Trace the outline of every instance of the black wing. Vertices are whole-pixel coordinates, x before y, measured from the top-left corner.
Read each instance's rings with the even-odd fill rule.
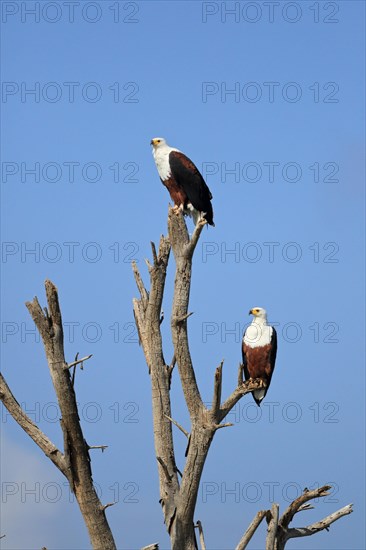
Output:
[[[248,380],[250,377],[249,372],[247,368],[247,359],[244,350],[244,341],[242,341],[242,362],[244,371],[245,379],[246,380]]]
[[[269,359],[271,370],[270,374],[268,377],[267,387],[265,390],[264,398],[265,397],[269,388],[273,374],[274,371],[277,352],[277,335],[276,331],[274,327],[272,327],[271,349]],[[253,396],[254,398],[254,393]]]
[[[270,358],[271,372],[271,378],[272,376],[274,371],[276,358],[277,352],[277,335],[276,331],[274,327],[272,327],[271,350]]]
[[[211,192],[198,169],[194,164],[187,156],[180,152],[172,151],[169,156],[169,160],[172,173],[179,186],[183,189],[189,201],[197,211],[206,213],[205,218],[210,225],[213,225],[213,211],[211,202],[212,196]]]

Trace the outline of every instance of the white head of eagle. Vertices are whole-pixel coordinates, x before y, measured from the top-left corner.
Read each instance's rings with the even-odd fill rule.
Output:
[[[244,333],[242,343],[242,355],[244,372],[246,380],[253,379],[260,379],[263,383],[263,389],[256,390],[252,392],[253,397],[258,406],[259,406],[267,393],[275,366],[277,347],[277,335],[274,327],[267,324],[267,314],[266,310],[260,307],[254,307],[248,313],[254,317],[252,322],[247,328]]]
[[[169,146],[164,138],[159,137],[151,139],[151,144],[153,148],[153,155],[160,179],[167,188],[175,206],[181,208],[185,215],[192,215],[195,225],[199,219],[204,218],[209,224],[214,226],[213,217],[213,211],[211,201],[212,195],[200,172],[191,160],[179,150]]]

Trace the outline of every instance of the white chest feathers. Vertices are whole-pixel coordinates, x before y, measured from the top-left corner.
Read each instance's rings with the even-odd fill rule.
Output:
[[[179,151],[175,149],[168,146],[164,146],[153,150],[153,155],[158,172],[160,177],[163,181],[167,179],[171,176],[171,170],[169,160],[169,156],[171,151]]]
[[[267,345],[271,342],[273,329],[272,327],[266,324],[260,323],[253,321],[249,326],[245,332],[243,340],[245,344],[253,348]]]

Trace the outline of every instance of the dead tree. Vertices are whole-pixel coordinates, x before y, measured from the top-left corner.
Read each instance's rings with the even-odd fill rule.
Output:
[[[69,371],[92,356],[77,360],[69,364],[65,361],[62,319],[57,290],[54,284],[47,280],[45,286],[48,306],[43,311],[36,297],[26,305],[41,335],[52,380],[60,408],[64,447],[62,453],[26,414],[16,400],[2,375],[0,373],[0,396],[4,405],[15,420],[68,480],[72,492],[74,493],[86,525],[93,548],[100,550],[115,550],[116,546],[104,511],[108,505],[102,505],[93,484],[89,450],[98,446],[90,447],[84,439],[79,417],[74,386],[74,377]]]
[[[217,430],[232,424],[223,422],[228,413],[244,395],[262,386],[259,380],[242,381],[242,365],[239,366],[237,384],[232,393],[223,402],[221,396],[223,362],[216,368],[213,378],[213,393],[211,409],[206,407],[201,398],[189,350],[187,324],[193,254],[205,222],[197,225],[190,240],[182,213],[170,208],[168,219],[169,237],[161,237],[158,253],[152,242],[153,263],[147,262],[150,278],[150,291],[146,290],[136,264],[133,268],[140,298],[134,300],[134,313],[141,343],[151,376],[155,450],[160,484],[160,500],[173,550],[194,550],[198,547],[195,533],[197,529],[201,550],[206,550],[201,521],[193,522],[200,480],[210,445]],[[88,530],[92,547],[96,550],[115,550],[116,546],[104,510],[113,503],[102,505],[94,488],[89,453],[90,449],[107,447],[105,445],[89,446],[84,438],[79,418],[75,393],[75,367],[92,356],[67,363],[64,356],[63,327],[57,289],[51,281],[46,281],[45,285],[48,306],[43,311],[36,297],[26,305],[41,335],[52,380],[60,408],[64,447],[61,452],[27,415],[16,400],[5,380],[0,373],[0,399],[13,418],[67,479],[76,498]],[[268,523],[266,550],[283,550],[287,541],[292,538],[312,535],[324,529],[341,517],[352,512],[351,504],[306,527],[294,528],[289,526],[296,513],[313,508],[308,501],[329,495],[329,486],[305,492],[290,505],[280,518],[278,504],[273,504],[272,509],[258,512],[235,549],[244,550],[263,519]],[[161,310],[168,262],[171,248],[175,257],[176,269],[171,325],[174,354],[169,366],[164,359],[161,329]],[[172,418],[170,392],[172,373],[177,365],[191,423],[189,431]],[[172,427],[173,423],[187,436],[186,460],[182,474],[176,466]],[[144,548],[148,550],[158,549],[158,543]]]
[[[198,547],[194,529],[198,526],[202,550],[205,546],[201,522],[194,523],[195,509],[201,476],[211,443],[217,430],[232,424],[223,422],[228,413],[244,395],[260,387],[260,380],[242,381],[242,365],[239,366],[238,382],[232,393],[222,402],[221,394],[223,362],[216,368],[213,379],[212,405],[209,409],[203,403],[197,383],[189,349],[187,323],[190,314],[188,310],[190,290],[193,254],[206,221],[199,221],[190,239],[182,212],[170,207],[168,217],[168,237],[161,236],[158,253],[152,242],[153,263],[147,262],[150,279],[150,291],[146,289],[137,266],[133,263],[133,270],[140,297],[133,300],[134,313],[139,335],[151,378],[155,450],[160,484],[160,502],[162,506],[166,527],[170,537],[172,550],[194,550]],[[317,490],[307,492],[293,502],[280,519],[278,504],[273,505],[271,511],[262,511],[258,513],[239,543],[236,550],[243,550],[265,516],[268,523],[266,550],[282,550],[290,538],[310,535],[327,528],[333,522],[352,511],[352,504],[306,528],[289,528],[289,524],[297,512],[311,508],[306,502],[318,496],[325,496],[330,487],[326,486]],[[161,312],[167,268],[171,248],[174,255],[176,267],[171,322],[171,332],[174,349],[174,355],[169,365],[164,359],[161,330]],[[170,392],[172,372],[176,364],[190,418],[190,429],[186,430],[172,418]],[[187,437],[186,461],[182,474],[177,468],[173,441],[172,424],[178,427]]]

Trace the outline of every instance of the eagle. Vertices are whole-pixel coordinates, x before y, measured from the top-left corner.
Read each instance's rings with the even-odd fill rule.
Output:
[[[275,366],[277,350],[277,334],[275,328],[267,324],[267,314],[266,310],[260,307],[255,307],[249,311],[249,314],[254,316],[252,323],[247,328],[244,333],[242,343],[242,355],[244,372],[246,380],[253,379],[261,379],[264,387],[252,392],[253,397],[257,405],[259,406],[267,393]]]
[[[169,146],[164,138],[157,137],[151,140],[151,144],[153,148],[153,155],[160,179],[167,188],[176,208],[182,209],[184,214],[192,217],[195,224],[203,217],[210,225],[214,226],[213,217],[213,210],[211,202],[212,196],[211,192],[201,174],[193,162],[183,153],[177,149]]]

